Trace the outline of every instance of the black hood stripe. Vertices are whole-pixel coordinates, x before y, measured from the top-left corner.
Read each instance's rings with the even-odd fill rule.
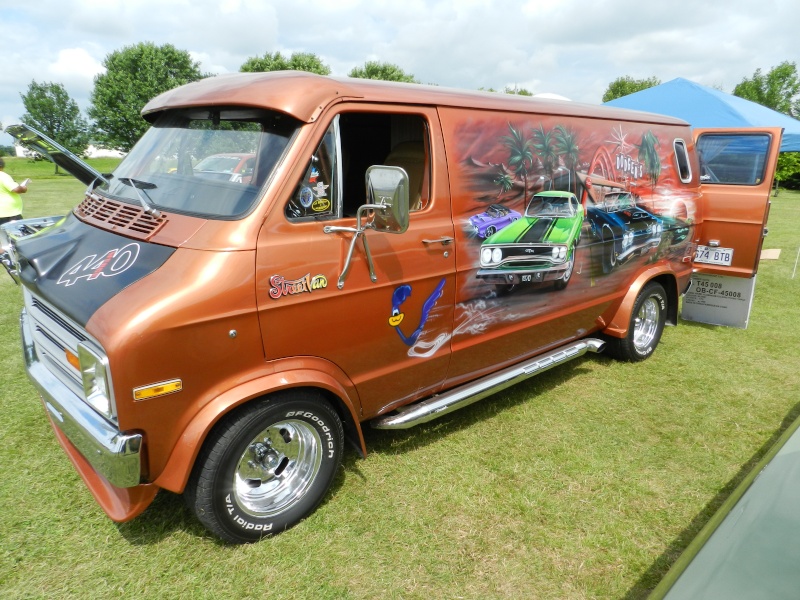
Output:
[[[176,251],[172,248],[131,239],[87,225],[70,213],[66,219],[52,228],[41,233],[18,241],[16,247],[20,262],[20,276],[25,285],[35,294],[57,307],[74,321],[84,327],[98,308],[126,287],[155,271]]]
[[[532,225],[519,237],[518,242],[521,243],[538,243],[546,239],[552,229],[555,225],[556,219],[550,218],[540,218]]]

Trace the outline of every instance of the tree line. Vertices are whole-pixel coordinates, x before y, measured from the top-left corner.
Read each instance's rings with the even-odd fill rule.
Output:
[[[26,112],[20,118],[22,122],[42,132],[77,155],[83,155],[91,143],[106,148],[128,152],[149,126],[139,113],[150,99],[178,86],[212,76],[201,71],[199,63],[192,60],[188,51],[180,50],[169,44],[158,46],[148,41],[110,52],[103,61],[105,72],[95,77],[86,119],[62,83],[31,81],[26,92],[20,94]],[[314,54],[301,52],[285,56],[278,52],[248,58],[240,67],[240,72],[262,72],[284,70],[300,70],[328,76],[332,70]],[[348,73],[348,77],[420,83],[397,65],[388,62],[368,61],[362,66],[354,68]]]
[[[91,122],[82,115],[76,101],[71,98],[61,83],[32,81],[26,92],[20,94],[26,111],[20,120],[50,137],[76,154],[83,155],[91,142],[102,147],[127,152],[146,130],[149,124],[139,114],[148,101],[159,94],[184,84],[212,76],[201,71],[199,63],[192,60],[188,51],[180,50],[169,44],[157,46],[151,42],[143,42],[109,53],[103,61],[105,72],[95,76],[87,115]],[[784,62],[765,73],[758,68],[751,78],[745,78],[733,90],[734,95],[753,101],[795,118],[800,118],[800,79],[794,62]],[[240,72],[262,72],[284,70],[297,70],[329,76],[332,70],[313,53],[297,52],[285,57],[281,52],[267,53],[262,56],[249,57],[240,67]],[[388,62],[368,61],[362,66],[353,68],[347,76],[357,78],[420,83],[415,77],[396,65]],[[610,83],[602,98],[604,102],[661,84],[656,76],[639,80],[624,75]],[[794,174],[800,175],[800,153],[782,153],[777,180],[784,180]],[[529,90],[505,87],[504,93],[532,96]]]

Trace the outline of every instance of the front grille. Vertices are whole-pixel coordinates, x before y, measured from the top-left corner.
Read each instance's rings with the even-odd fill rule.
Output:
[[[157,218],[144,212],[143,208],[103,198],[93,194],[87,194],[86,198],[74,209],[75,215],[87,222],[97,225],[101,225],[123,234],[133,234],[135,238],[142,236],[148,239],[157,233],[167,222],[167,218],[163,215]]]
[[[31,295],[28,290],[24,288],[24,294],[26,310],[30,320],[36,354],[38,358],[55,376],[78,396],[83,397],[83,385],[81,375],[77,369],[67,361],[67,351],[77,356],[78,344],[90,340],[85,332],[56,309],[42,300]]]
[[[549,258],[552,256],[553,245],[542,245],[538,246],[530,245],[511,245],[502,247],[504,257],[505,256],[519,258],[534,257],[538,258],[543,256]]]

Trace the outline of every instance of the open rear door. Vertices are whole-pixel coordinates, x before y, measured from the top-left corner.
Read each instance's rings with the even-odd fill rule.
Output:
[[[782,128],[750,128],[744,129],[695,129],[694,134],[699,159],[702,191],[697,247],[691,288],[684,299],[682,318],[689,320],[746,328],[752,301],[756,275],[769,212],[770,195],[782,134]]]

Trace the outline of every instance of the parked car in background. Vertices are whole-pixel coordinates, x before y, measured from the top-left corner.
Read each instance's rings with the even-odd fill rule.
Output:
[[[501,231],[487,238],[482,245],[480,253],[480,269],[477,276],[485,281],[499,285],[501,291],[510,291],[521,283],[555,281],[555,287],[560,290],[565,288],[571,277],[574,266],[576,248],[579,243],[584,214],[583,207],[572,192],[547,191],[536,194],[529,203],[524,216]]]
[[[247,183],[251,182],[255,161],[255,154],[249,153],[227,153],[223,154],[213,154],[202,159],[193,167],[194,175],[206,178],[239,183]]]
[[[742,481],[677,560],[650,596],[650,600],[713,600],[725,598],[746,599],[795,600],[800,589],[800,544],[797,539],[800,528],[800,513],[797,509],[800,495],[800,417],[794,421],[762,459]]]
[[[623,262],[636,254],[642,255],[659,246],[663,230],[662,219],[637,205],[632,194],[625,191],[613,191],[605,194],[601,201],[587,208],[587,213],[591,226],[592,235],[603,242],[603,271],[607,273],[619,262]]]
[[[521,217],[520,213],[500,204],[491,204],[485,212],[470,217],[469,222],[478,237],[485,238],[489,237],[508,225]]]

